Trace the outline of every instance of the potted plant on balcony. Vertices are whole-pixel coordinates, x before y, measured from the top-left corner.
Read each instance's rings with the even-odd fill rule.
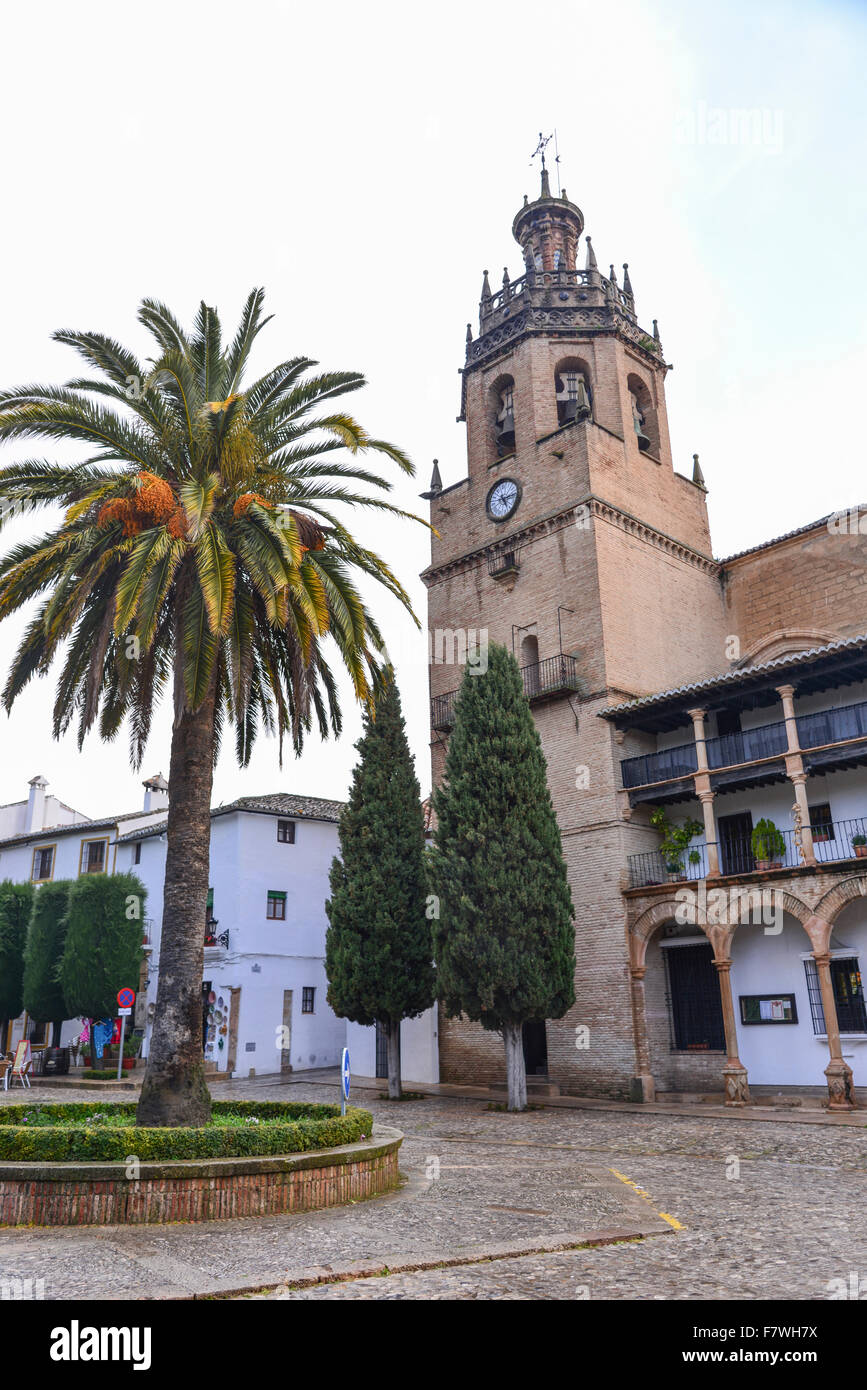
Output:
[[[855,856],[860,858],[867,857],[867,835],[861,834],[852,835],[851,843]]]
[[[701,862],[701,853],[696,849],[689,850],[690,843],[703,829],[702,824],[690,818],[678,825],[670,823],[662,807],[657,809],[651,813],[650,821],[652,826],[663,834],[659,849],[669,880],[673,882],[685,879],[684,857],[688,852],[688,862],[694,865]]]
[[[781,867],[785,855],[786,845],[784,837],[773,821],[767,818],[762,818],[753,829],[751,839],[751,847],[757,870],[762,871]]]

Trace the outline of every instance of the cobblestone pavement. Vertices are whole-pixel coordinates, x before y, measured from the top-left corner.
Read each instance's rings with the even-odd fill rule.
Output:
[[[262,1297],[308,1299],[677,1299],[826,1298],[854,1272],[867,1283],[867,1219],[864,1214],[867,1146],[866,1129],[750,1120],[541,1108],[519,1116],[488,1110],[483,1101],[432,1098],[395,1105],[360,1090],[352,1099],[405,1134],[400,1163],[408,1182],[399,1193],[348,1208],[273,1218],[154,1227],[5,1230],[0,1235],[0,1277],[44,1278],[47,1298],[178,1297],[280,1286]],[[300,1079],[292,1083],[263,1079],[220,1086],[219,1096],[330,1100],[335,1087]],[[590,1233],[645,1234],[643,1238],[589,1249],[562,1249]],[[45,1089],[38,1099],[70,1100],[70,1093]],[[513,1259],[490,1257],[525,1250]]]

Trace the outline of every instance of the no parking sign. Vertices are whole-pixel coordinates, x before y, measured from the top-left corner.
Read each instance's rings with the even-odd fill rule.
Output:
[[[118,1062],[117,1078],[120,1082],[122,1072],[126,1019],[131,1013],[136,998],[135,991],[127,986],[118,991],[117,999],[119,1016],[121,1017],[121,1027]]]

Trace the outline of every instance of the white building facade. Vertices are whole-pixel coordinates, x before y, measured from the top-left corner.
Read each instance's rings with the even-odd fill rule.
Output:
[[[384,1075],[384,1049],[376,1028],[362,1028],[337,1017],[328,1004],[324,958],[330,866],[339,849],[338,826],[342,802],[280,793],[242,799],[212,810],[210,851],[211,883],[201,925],[205,943],[202,989],[204,1055],[208,1072],[239,1077],[286,1074],[338,1066],[344,1045],[349,1045],[355,1075]],[[0,840],[0,878],[39,884],[93,872],[134,872],[148,891],[142,931],[146,961],[139,981],[129,982],[139,990],[133,1023],[144,1034],[143,1055],[147,1056],[157,999],[166,853],[167,785],[161,776],[146,781],[143,811],[92,821],[47,794],[44,778],[33,778],[29,800],[0,808],[0,828],[17,831]],[[419,1019],[404,1021],[401,1040],[404,1076],[414,1082],[438,1080],[436,1009]],[[48,1042],[47,1030],[22,1015],[7,1028],[6,1050],[26,1034],[35,1043]],[[80,1032],[81,1020],[66,1020],[59,1041],[64,1046]]]

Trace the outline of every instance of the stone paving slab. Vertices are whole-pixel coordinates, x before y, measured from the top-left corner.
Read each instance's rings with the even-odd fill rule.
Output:
[[[408,1180],[401,1192],[346,1208],[258,1220],[120,1229],[8,1230],[0,1232],[0,1276],[46,1279],[46,1298],[191,1298],[271,1287],[278,1298],[537,1299],[823,1299],[855,1271],[867,1283],[867,1130],[861,1126],[828,1127],[707,1113],[650,1113],[647,1107],[619,1110],[550,1106],[518,1116],[488,1109],[484,1101],[442,1097],[392,1104],[371,1093],[355,1097],[383,1123],[405,1132],[400,1164]],[[335,1088],[330,1081],[257,1079],[221,1087],[222,1097],[329,1100]],[[562,1247],[637,1234],[645,1237],[577,1250]]]

